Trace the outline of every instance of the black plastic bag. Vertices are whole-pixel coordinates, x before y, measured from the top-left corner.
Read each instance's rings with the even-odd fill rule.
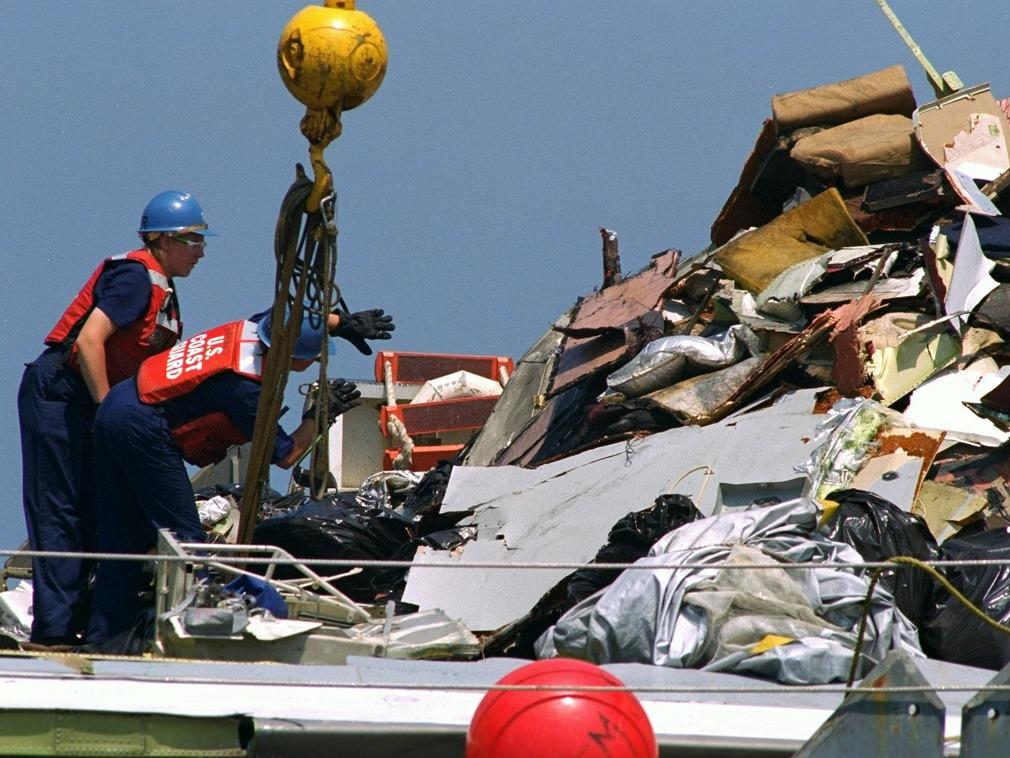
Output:
[[[596,563],[631,563],[647,555],[650,548],[663,536],[681,525],[704,518],[689,498],[681,495],[672,494],[658,496],[653,505],[640,511],[629,513],[614,524],[609,533],[607,544],[599,550],[592,562]],[[612,583],[622,571],[616,569],[604,570],[587,567],[578,570],[572,574],[567,587],[567,602],[572,606]]]
[[[617,570],[592,569],[588,566],[563,578],[542,597],[526,616],[500,630],[486,640],[484,652],[485,656],[535,657],[534,644],[547,628],[556,623],[560,616],[582,599],[610,584],[621,572]],[[640,511],[629,513],[614,524],[608,536],[608,543],[597,552],[594,562],[613,562],[630,563],[646,555],[654,543],[669,532],[687,523],[704,518],[690,499],[680,495],[662,495],[657,497],[653,505]]]
[[[992,627],[973,613],[943,587],[939,585],[934,597],[934,611],[920,630],[920,641],[928,656],[951,662],[996,670],[1010,662],[1010,636]],[[1010,564],[998,565],[944,567],[943,572],[952,585],[990,618],[1010,626]],[[941,549],[943,560],[962,560],[995,559],[1010,562],[1010,528],[1001,528],[946,540]]]
[[[940,549],[925,523],[917,517],[905,512],[890,502],[870,492],[854,489],[833,491],[827,498],[840,504],[839,508],[823,530],[830,539],[850,545],[868,562],[880,562],[896,556],[907,556],[926,561],[938,560]],[[894,571],[886,571],[879,582],[893,594],[897,606],[918,628],[931,610],[936,583],[928,573],[914,567],[896,567]]]
[[[407,518],[423,523],[436,517],[443,500],[454,465],[452,461],[442,460],[433,468],[427,472],[412,490],[408,493],[400,510]]]
[[[329,559],[398,560],[413,555],[413,538],[410,521],[387,509],[364,509],[352,497],[338,495],[324,500],[304,499],[297,507],[277,508],[272,516],[256,525],[252,540],[253,544],[278,546],[297,558],[310,559]],[[360,602],[371,602],[387,596],[401,584],[407,568],[382,569],[366,568],[360,573],[335,581],[334,585],[354,600]],[[315,572],[324,576],[347,572],[349,567],[321,565],[311,567]],[[298,575],[293,568],[277,567],[277,578],[292,578]]]

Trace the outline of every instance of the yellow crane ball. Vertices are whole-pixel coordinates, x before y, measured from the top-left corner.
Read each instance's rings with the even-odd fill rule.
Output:
[[[293,16],[281,33],[277,51],[279,73],[286,87],[307,108],[319,110],[335,108],[341,111],[349,110],[361,104],[374,94],[382,82],[387,67],[387,46],[379,27],[367,13],[355,10],[353,0],[327,0],[327,6],[308,6]]]

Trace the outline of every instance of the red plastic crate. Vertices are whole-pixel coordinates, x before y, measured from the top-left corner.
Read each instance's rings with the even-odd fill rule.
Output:
[[[498,400],[498,396],[474,396],[414,404],[405,404],[394,407],[384,406],[380,409],[380,426],[384,435],[388,435],[388,421],[391,414],[398,417],[410,435],[436,434],[450,431],[475,430],[483,426]]]
[[[482,356],[455,354],[421,353],[382,351],[376,357],[374,368],[376,381],[383,382],[385,378],[384,367],[386,360],[391,364],[392,379],[393,383],[422,384],[429,380],[463,370],[480,376],[498,381],[500,368],[504,367],[510,376],[515,366],[511,358],[500,356]]]

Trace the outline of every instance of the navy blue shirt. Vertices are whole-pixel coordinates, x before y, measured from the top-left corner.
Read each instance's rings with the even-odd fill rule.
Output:
[[[257,382],[226,370],[212,377],[185,395],[163,402],[160,406],[170,427],[174,428],[193,419],[216,412],[224,413],[235,426],[251,439],[255,428],[256,414],[262,386]],[[276,463],[290,454],[294,447],[294,440],[278,425],[271,462]]]
[[[150,277],[144,265],[136,261],[116,261],[106,267],[94,286],[94,305],[102,310],[117,328],[121,329],[142,318],[149,308],[151,293]]]

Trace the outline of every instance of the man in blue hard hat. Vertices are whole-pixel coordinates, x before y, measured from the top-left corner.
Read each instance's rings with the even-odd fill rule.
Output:
[[[224,324],[194,336],[143,362],[136,377],[120,383],[109,392],[97,414],[94,427],[98,494],[98,550],[103,553],[142,554],[155,547],[158,529],[170,529],[182,542],[205,542],[185,462],[201,466],[222,460],[230,446],[251,440],[255,428],[264,364],[270,357],[271,317],[268,313],[260,321],[245,320]],[[140,561],[100,560],[86,642],[98,646],[131,629],[142,607],[137,595],[144,568]],[[289,469],[315,441],[317,430],[315,409],[308,409],[291,435],[276,427],[271,462]],[[321,316],[304,316],[290,362],[294,370],[306,369],[319,355],[326,340],[326,322]],[[329,384],[327,413],[330,420],[359,403],[360,393],[353,384],[338,378]]]
[[[181,337],[182,327],[174,279],[188,276],[203,255],[206,238],[216,234],[209,229],[201,205],[188,193],[172,190],[156,194],[144,208],[138,233],[144,246],[101,262],[45,339],[46,348],[38,358],[27,364],[18,393],[23,473],[23,499],[30,549],[41,551],[82,552],[94,550],[95,516],[91,424],[98,406],[114,384],[135,374],[143,359],[169,348]],[[31,642],[47,645],[76,645],[86,620],[85,593],[91,568],[90,562],[65,558],[33,559],[33,619]]]

